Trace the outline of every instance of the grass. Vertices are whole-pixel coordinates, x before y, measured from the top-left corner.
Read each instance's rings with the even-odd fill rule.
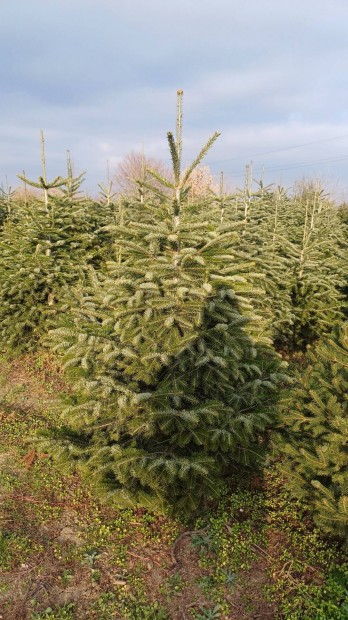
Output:
[[[27,441],[27,437],[37,429],[51,424],[56,395],[64,384],[59,369],[45,353],[35,358],[28,356],[12,361],[0,360],[0,419],[1,423],[0,452],[0,490],[2,509],[0,528],[0,614],[4,620],[107,620],[111,618],[126,620],[227,619],[343,620],[348,617],[348,559],[334,541],[324,542],[312,524],[305,506],[288,496],[276,464],[267,470],[263,479],[255,478],[251,487],[237,490],[233,484],[225,488],[218,503],[205,511],[190,525],[139,509],[123,510],[100,504],[76,474],[62,475],[47,455],[37,453]]]

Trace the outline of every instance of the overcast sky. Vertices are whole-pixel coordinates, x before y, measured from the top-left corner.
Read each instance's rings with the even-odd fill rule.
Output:
[[[222,133],[206,160],[215,175],[223,170],[231,184],[242,184],[245,162],[253,159],[254,177],[259,178],[264,165],[265,181],[290,186],[297,179],[318,177],[348,200],[348,0],[342,0],[139,0],[0,0],[1,97],[0,102],[0,181],[16,185],[15,175],[24,169],[29,177],[36,178],[40,172],[40,128],[45,132],[49,176],[64,174],[66,149],[70,149],[77,173],[87,169],[86,189],[93,192],[103,179],[107,159],[113,167],[131,150],[141,150],[143,142],[146,155],[168,160],[166,132],[175,128],[176,89],[184,89],[184,160],[188,163],[215,129]]]

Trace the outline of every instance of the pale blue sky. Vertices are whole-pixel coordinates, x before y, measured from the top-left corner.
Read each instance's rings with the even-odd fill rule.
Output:
[[[206,160],[215,174],[222,170],[231,184],[241,184],[245,162],[253,158],[256,178],[264,165],[266,182],[282,183],[289,187],[297,178],[318,176],[348,198],[348,0],[224,0],[123,0],[0,0],[1,97],[0,102],[0,182],[7,176],[11,184],[16,184],[15,175],[23,170],[32,178],[40,173],[39,130],[45,131],[49,175],[65,174],[65,149],[70,149],[77,172],[87,169],[86,189],[94,191],[103,177],[107,159],[113,167],[130,150],[140,150],[142,143],[148,156],[168,159],[166,132],[175,128],[176,89],[184,88],[184,160],[189,161],[215,129],[223,133]]]

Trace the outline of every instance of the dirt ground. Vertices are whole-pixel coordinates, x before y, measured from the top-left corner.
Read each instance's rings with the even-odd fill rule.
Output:
[[[38,358],[27,356],[12,362],[0,360],[0,421],[1,425],[0,452],[0,620],[86,620],[90,619],[171,620],[270,620],[283,617],[276,597],[266,593],[273,587],[283,579],[285,592],[298,583],[322,582],[321,566],[310,567],[302,560],[302,568],[290,553],[289,522],[293,519],[292,529],[301,527],[289,507],[283,508],[275,497],[275,485],[269,490],[256,481],[254,489],[234,492],[202,516],[193,527],[163,516],[152,514],[141,508],[122,510],[101,504],[75,471],[62,473],[47,455],[27,439],[34,436],[37,429],[50,426],[55,420],[57,395],[64,387],[61,370],[45,353]]]

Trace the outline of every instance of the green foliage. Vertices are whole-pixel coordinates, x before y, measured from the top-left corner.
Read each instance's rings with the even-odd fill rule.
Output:
[[[94,236],[86,221],[86,215],[82,205],[78,209],[63,199],[52,197],[47,206],[37,200],[23,209],[17,221],[8,220],[0,240],[0,344],[8,350],[25,350],[34,348],[47,329],[47,325],[55,322],[64,287],[70,285],[78,279],[81,268],[93,255],[93,246]]]
[[[348,204],[346,203],[342,203],[344,204],[341,204],[337,212],[338,216],[344,227],[343,229],[344,231],[344,235],[347,242],[348,240]],[[348,299],[348,272],[346,271],[345,283],[343,287],[342,291],[345,296],[346,300]],[[348,309],[346,307],[345,312],[346,317],[348,313]]]
[[[310,364],[304,373],[298,376],[298,384],[283,402],[281,423],[282,427],[279,434],[279,449],[285,456],[285,468],[289,484],[296,496],[304,497],[309,503],[314,513],[314,519],[323,532],[346,538],[348,533],[348,412],[347,404],[348,378],[348,324],[344,323],[340,328],[336,328],[331,337],[322,340],[309,356]]]
[[[167,133],[174,174],[168,179],[155,170],[147,170],[155,186],[141,175],[138,196],[116,201],[109,175],[97,201],[81,195],[82,174],[74,177],[69,154],[67,176],[47,181],[43,134],[42,138],[42,174],[36,183],[23,174],[24,194],[16,197],[10,188],[0,190],[0,347],[10,352],[33,350],[41,344],[52,327],[49,342],[61,357],[71,384],[59,409],[60,421],[42,434],[41,445],[73,470],[77,468],[105,498],[119,507],[144,506],[161,511],[205,512],[209,499],[218,497],[231,473],[240,482],[263,463],[271,431],[277,423],[276,408],[279,392],[287,380],[281,362],[270,345],[286,351],[303,351],[323,335],[327,336],[308,357],[310,364],[282,404],[278,446],[292,492],[301,499],[299,504],[285,496],[280,500],[242,491],[234,493],[190,540],[206,572],[196,583],[213,601],[194,613],[196,618],[217,618],[229,611],[223,595],[230,596],[237,579],[239,590],[259,551],[274,565],[272,575],[280,609],[287,619],[342,619],[347,613],[347,565],[336,563],[311,526],[306,501],[321,532],[346,539],[348,531],[347,428],[347,325],[339,326],[343,319],[347,264],[347,205],[336,210],[322,191],[308,184],[292,197],[282,189],[260,186],[254,192],[248,173],[244,190],[230,196],[224,193],[222,176],[219,193],[195,197],[190,187],[191,176],[219,135],[215,132],[186,171],[182,169],[182,91],[178,92],[177,134]],[[93,605],[99,619],[121,612],[128,619],[167,619],[166,611],[140,591],[130,595],[130,580],[125,571],[129,542],[119,535],[116,558],[121,569],[119,591],[102,595]],[[92,526],[87,543],[78,548],[54,546],[54,558],[79,562],[96,589],[104,576],[105,549],[125,527],[126,517],[119,517],[110,525]],[[30,516],[39,521],[61,516],[64,486],[43,462],[30,464],[26,479],[34,490],[51,488],[58,498],[57,506],[41,500],[30,507]],[[30,536],[8,529],[0,537],[2,568],[13,571],[21,560],[43,550]],[[270,527],[280,527],[287,541],[277,559],[262,548],[266,545],[264,515],[268,507]],[[31,417],[15,417],[3,426],[2,444],[26,433]],[[155,515],[144,513],[139,530],[146,542],[159,542]],[[168,597],[183,593],[187,583],[177,571],[162,587]],[[73,606],[35,613],[33,618],[71,618]],[[15,472],[5,471],[1,480],[6,493],[15,490]],[[70,565],[60,572],[62,584],[67,585],[75,574]],[[298,507],[307,527],[298,523]],[[27,185],[39,190],[28,196]],[[22,404],[28,397],[16,390]],[[326,335],[336,325],[333,336]]]
[[[15,192],[9,186],[6,190],[2,187],[0,187],[0,232],[6,220],[10,217],[12,209],[12,205],[15,197]]]
[[[6,219],[0,238],[0,347],[9,351],[26,351],[35,349],[50,326],[54,325],[61,310],[66,289],[83,277],[88,265],[99,266],[109,242],[109,234],[99,230],[106,224],[113,222],[113,206],[108,202],[104,207],[81,195],[80,189],[84,173],[74,177],[69,152],[66,178],[58,177],[51,182],[47,181],[43,133],[41,134],[42,152],[42,175],[37,182],[29,180],[25,175],[17,175],[24,181],[24,195],[19,199],[14,199],[10,190],[0,194],[0,224]],[[43,200],[36,194],[28,195],[27,185],[43,190]]]
[[[218,604],[212,608],[200,607],[200,608],[199,612],[195,611],[194,614],[194,618],[197,620],[217,620],[222,617],[220,612],[221,608]]]
[[[62,476],[50,459],[38,457],[28,469],[21,458],[29,452],[26,437],[33,428],[54,423],[54,413],[48,405],[47,398],[56,398],[57,388],[51,384],[48,391],[47,376],[53,381],[54,375],[49,356],[41,354],[10,363],[1,361],[0,392],[2,434],[0,438],[2,515],[3,537],[0,541],[1,566],[0,591],[3,614],[12,615],[23,602],[23,614],[61,614],[68,611],[58,605],[55,593],[78,586],[78,598],[72,617],[102,620],[111,618],[165,620],[175,614],[177,601],[188,617],[202,605],[207,611],[220,604],[222,617],[232,616],[237,604],[241,616],[265,612],[263,589],[267,587],[271,600],[269,614],[274,607],[281,618],[310,619],[343,618],[346,601],[344,581],[346,556],[335,543],[323,541],[320,531],[313,527],[307,505],[291,496],[274,464],[265,470],[264,478],[253,478],[253,491],[240,489],[240,476],[223,486],[218,502],[206,507],[194,524],[195,531],[182,533],[182,524],[142,509],[120,511],[101,506],[78,476]],[[45,589],[39,590],[34,598],[27,596],[33,583],[27,576],[35,574],[41,580],[43,566],[45,582],[50,584],[50,613]],[[81,541],[78,545],[57,540],[58,530],[67,522]],[[173,554],[177,561],[173,572]]]
[[[189,175],[180,176],[179,151],[172,137],[173,164],[177,178],[172,200],[132,206],[124,215],[123,223],[113,227],[115,237],[114,260],[109,260],[103,273],[90,272],[89,286],[76,289],[69,303],[72,309],[51,336],[55,350],[63,355],[64,364],[73,377],[73,391],[62,414],[62,426],[56,430],[49,449],[60,458],[75,462],[97,487],[119,505],[126,506],[134,502],[162,510],[172,506],[177,510],[195,510],[203,498],[215,497],[221,479],[233,468],[253,468],[261,463],[267,441],[267,429],[273,424],[277,385],[285,379],[281,362],[268,345],[264,318],[254,313],[253,303],[262,293],[253,265],[235,246],[239,224],[217,226],[206,204],[203,213],[185,198],[185,185]],[[210,146],[212,139],[201,152],[197,162]]]
[[[106,208],[105,213],[95,202],[79,195],[83,175],[73,178],[70,161],[68,159],[68,177],[60,182],[61,194],[50,195],[50,186],[44,187],[44,201],[35,196],[16,202],[16,208],[7,219],[0,237],[0,346],[8,351],[25,351],[35,349],[50,326],[55,324],[62,307],[66,289],[83,277],[89,264],[97,266],[101,263],[104,249],[108,244],[108,233],[99,232],[99,228],[112,221],[111,208]]]
[[[74,604],[68,604],[58,608],[54,609],[50,607],[46,608],[43,612],[34,612],[31,617],[31,620],[73,620],[74,616],[74,612],[75,606]]]
[[[345,282],[347,267],[347,246],[344,233],[344,228],[339,219],[336,208],[328,201],[323,191],[316,191],[311,188],[305,188],[301,194],[295,197],[289,222],[290,240],[294,249],[293,258],[293,270],[291,294],[294,317],[293,340],[293,348],[306,345],[314,341],[323,334],[330,332],[333,325],[343,319],[344,298],[341,290]],[[291,222],[291,218],[296,221]]]
[[[286,239],[288,232],[286,218],[286,212],[288,208],[289,199],[285,192],[282,188],[264,188],[261,183],[259,188],[253,193],[250,188],[244,188],[243,192],[238,193],[230,206],[224,208],[224,220],[240,221],[240,233],[238,243],[240,253],[244,253],[253,264],[255,270],[261,274],[263,287],[266,293],[258,300],[257,308],[259,313],[268,319],[271,338],[279,345],[292,340],[294,317],[291,296],[292,273],[291,260],[283,254],[285,245],[292,246]]]
[[[264,508],[267,513],[270,541],[276,541],[276,546],[271,545],[268,556],[271,562],[268,568],[270,578],[266,587],[266,591],[279,610],[279,617],[294,620],[324,620],[328,619],[341,620],[346,617],[347,594],[346,590],[347,576],[347,555],[340,545],[323,539],[321,529],[314,527],[309,514],[309,508],[304,501],[291,494],[288,487],[284,485],[281,462],[272,466],[266,473],[266,492]]]
[[[347,225],[348,223],[348,204],[345,202],[339,206],[338,213],[339,218],[341,219],[343,223]]]
[[[303,620],[303,618],[310,620],[345,620],[348,616],[348,565],[342,566],[332,571],[328,576],[323,586],[308,586],[304,584],[297,591],[296,596],[282,605],[282,611],[287,620]]]
[[[345,225],[340,218],[337,209],[328,199],[323,190],[318,189],[309,184],[292,197],[282,189],[264,188],[262,183],[255,193],[247,185],[224,210],[224,221],[240,221],[242,225],[239,241],[240,247],[247,254],[264,277],[266,295],[261,302],[260,312],[270,319],[272,337],[277,347],[290,351],[303,350],[321,335],[329,332],[334,324],[342,320],[345,304],[343,291],[346,281],[348,250]]]

